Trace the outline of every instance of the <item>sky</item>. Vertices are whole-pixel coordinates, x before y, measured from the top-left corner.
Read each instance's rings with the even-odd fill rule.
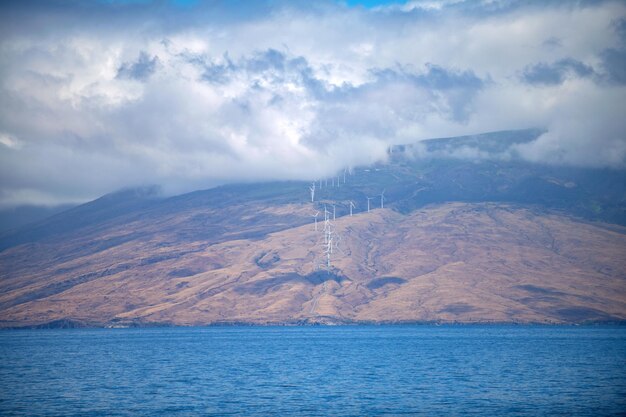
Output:
[[[0,208],[27,204],[46,205],[83,202],[125,187],[159,184],[167,195],[207,188],[223,183],[285,179],[308,180],[328,176],[345,167],[384,161],[389,145],[417,142],[426,139],[514,129],[539,128],[546,130],[536,141],[511,147],[509,156],[539,163],[584,167],[626,169],[626,1],[354,1],[243,1],[118,1],[28,1],[0,2]]]

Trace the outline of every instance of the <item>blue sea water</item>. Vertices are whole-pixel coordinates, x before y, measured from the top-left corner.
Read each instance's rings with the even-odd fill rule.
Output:
[[[279,415],[284,416],[469,415],[575,415],[590,416],[626,414],[626,327],[612,326],[413,326],[245,327],[35,330],[0,331],[0,415],[93,416]]]

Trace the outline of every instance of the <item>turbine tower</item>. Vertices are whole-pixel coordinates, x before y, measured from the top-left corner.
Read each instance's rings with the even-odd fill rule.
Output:
[[[384,196],[385,190],[384,188],[380,196],[381,206],[381,208],[384,208]]]
[[[318,242],[321,249],[321,256],[316,257],[315,261],[316,268],[326,270],[329,274],[332,273],[332,257],[339,249],[339,244],[341,237],[335,231],[335,226],[333,220],[336,210],[333,204],[333,219],[331,216],[330,207],[324,203],[324,223],[323,232],[324,238]]]
[[[366,197],[367,199],[367,211],[369,214],[370,210],[370,200],[374,198],[372,197]]]
[[[315,231],[317,231],[318,230],[317,225],[317,218],[320,213],[318,210],[317,212],[313,214],[315,227]]]
[[[325,204],[324,206],[324,243],[327,244],[328,242],[328,237],[327,233],[330,227],[330,224],[329,213]]]
[[[333,227],[330,220],[329,212],[325,209],[324,235],[324,250],[326,257],[326,268],[330,273],[331,267],[331,257],[333,249]]]
[[[309,187],[311,195],[311,202],[314,202],[315,188],[315,182],[313,182],[311,187]]]
[[[353,212],[353,208],[355,208],[355,204],[351,201],[350,202],[350,217],[352,217]]]

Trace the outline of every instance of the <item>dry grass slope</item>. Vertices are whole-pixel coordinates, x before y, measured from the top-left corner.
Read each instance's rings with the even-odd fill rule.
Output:
[[[0,253],[0,327],[38,325],[58,320],[96,325],[163,323],[193,325],[230,322],[273,323],[395,322],[414,321],[460,322],[551,322],[626,321],[626,229],[617,226],[587,223],[556,214],[549,214],[509,205],[452,203],[428,207],[405,215],[384,208],[336,219],[336,229],[341,239],[333,260],[332,275],[315,269],[321,254],[321,232],[315,232],[312,223],[267,234],[234,234],[231,238],[190,240],[173,239],[172,231],[185,225],[184,218],[174,217],[149,225],[141,220],[103,229],[92,235],[72,237],[61,249],[55,241],[16,246]],[[291,204],[263,209],[267,215],[309,217],[313,210],[311,204]],[[149,227],[154,233],[137,233]],[[97,250],[84,249],[99,243]]]

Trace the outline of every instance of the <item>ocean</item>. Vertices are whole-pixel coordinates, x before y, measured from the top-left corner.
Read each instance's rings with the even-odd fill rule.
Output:
[[[554,415],[600,416],[626,414],[626,326],[385,325],[367,326],[253,327],[244,326],[181,328],[0,330],[0,416],[239,416],[345,416],[448,415],[521,416]]]

